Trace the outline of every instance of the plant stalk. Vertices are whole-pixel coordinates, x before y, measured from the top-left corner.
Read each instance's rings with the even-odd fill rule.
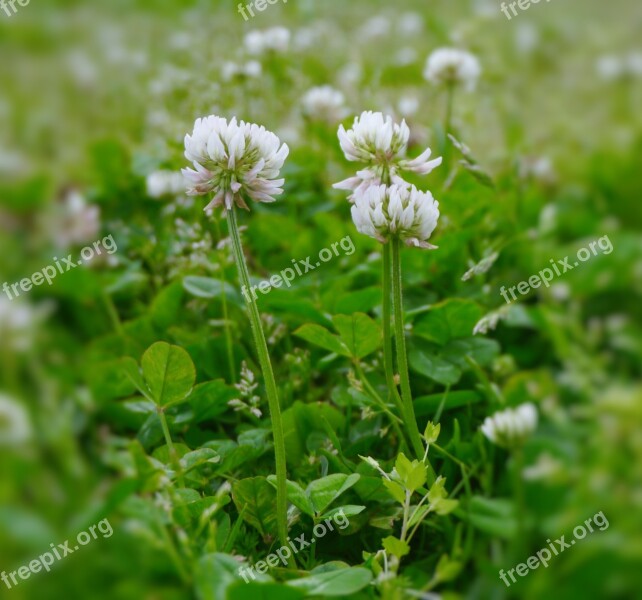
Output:
[[[404,417],[413,449],[417,459],[422,460],[424,452],[423,446],[418,428],[413,404],[409,378],[404,329],[402,297],[401,262],[400,253],[400,239],[395,236],[389,242],[392,246],[392,282],[395,336],[397,355],[397,362],[401,387],[401,394],[404,411]]]
[[[287,502],[286,479],[286,459],[284,437],[280,406],[277,388],[259,312],[256,301],[251,293],[244,294],[250,320],[253,336],[261,369],[264,377],[272,426],[275,454],[277,489],[277,524],[279,540],[283,546],[287,546]],[[246,290],[250,290],[249,274],[242,247],[237,221],[236,208],[234,204],[227,213],[228,217],[229,231],[232,240],[233,250],[239,273],[240,283]]]

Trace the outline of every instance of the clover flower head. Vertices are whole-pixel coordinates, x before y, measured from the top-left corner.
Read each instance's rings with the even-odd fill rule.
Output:
[[[302,103],[303,113],[312,119],[329,123],[335,123],[341,120],[345,117],[345,98],[342,92],[328,85],[311,88],[302,98]]]
[[[235,201],[242,208],[249,209],[243,199],[243,194],[257,202],[275,202],[274,196],[282,193],[283,179],[277,179],[289,151],[288,145],[281,143],[278,137],[261,126],[234,119],[228,122],[224,117],[212,116],[196,119],[192,135],[185,136],[185,157],[193,163],[194,169],[183,169],[182,173],[190,184],[187,195],[202,195],[214,192],[214,197],[205,210],[222,205],[229,211]]]
[[[258,55],[262,54],[267,51],[282,53],[287,51],[290,43],[291,32],[285,27],[273,27],[265,30],[253,30],[247,33],[244,39],[245,48],[249,54]]]
[[[474,89],[481,74],[481,67],[477,57],[466,51],[454,48],[438,48],[428,57],[424,73],[424,79],[436,85],[461,85],[470,92]]]
[[[491,416],[486,418],[481,427],[482,433],[491,441],[500,447],[509,448],[522,445],[529,435],[536,429],[538,419],[537,408],[531,403],[524,403],[514,409],[508,409],[498,412]]]
[[[405,184],[381,185],[372,185],[356,196],[352,211],[353,220],[358,231],[386,244],[390,237],[398,236],[406,245],[429,249],[437,248],[427,241],[436,227],[439,216],[438,203],[429,192],[421,192],[416,187]]]
[[[367,168],[358,172],[356,176],[342,181],[333,186],[337,189],[349,190],[353,192],[361,191],[370,184],[378,185],[385,182],[384,177],[394,184],[402,184],[404,180],[397,174],[401,171],[409,171],[424,175],[429,173],[443,162],[441,158],[429,160],[432,152],[430,147],[415,159],[407,159],[406,155],[410,131],[404,119],[399,125],[389,116],[368,111],[355,118],[352,128],[346,131],[342,124],[339,128],[338,135],[341,147],[348,161],[366,163]],[[355,193],[349,199],[354,201]]]

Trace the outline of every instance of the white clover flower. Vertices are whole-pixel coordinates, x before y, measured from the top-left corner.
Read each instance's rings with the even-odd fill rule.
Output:
[[[184,193],[185,189],[185,180],[181,173],[174,171],[161,170],[150,173],[146,179],[146,188],[148,196],[152,198],[160,198],[166,195],[178,195]]]
[[[289,152],[288,146],[281,143],[278,137],[261,126],[234,119],[228,122],[225,118],[213,116],[196,119],[192,135],[185,136],[185,157],[193,163],[195,169],[182,169],[183,174],[191,184],[187,193],[191,195],[216,194],[205,210],[224,205],[227,210],[231,209],[234,201],[242,208],[248,209],[242,195],[246,195],[253,200],[259,202],[272,202],[276,200],[273,196],[281,194],[284,179],[276,179]]]
[[[385,243],[393,236],[398,236],[406,245],[429,249],[437,248],[427,242],[437,225],[439,216],[438,203],[429,192],[421,192],[414,186],[396,184],[391,186],[381,185],[372,185],[356,196],[352,211],[353,220],[359,232]]]
[[[424,72],[424,78],[428,81],[436,85],[460,85],[470,92],[474,89],[481,74],[481,67],[477,57],[466,51],[453,48],[439,48],[432,53],[428,58]]]
[[[71,189],[65,195],[61,204],[55,208],[56,212],[52,216],[47,215],[45,225],[49,231],[55,244],[60,248],[68,248],[73,245],[80,244],[96,239],[100,231],[101,226],[100,217],[100,210],[98,206],[88,204],[83,195],[77,190]]]
[[[490,417],[487,417],[481,427],[482,433],[491,441],[500,447],[509,448],[521,445],[536,428],[538,420],[537,408],[531,403],[525,403],[514,409],[508,409],[496,413]]]
[[[397,25],[397,29],[398,33],[405,37],[417,35],[421,34],[424,28],[424,24],[422,16],[418,13],[414,12],[404,12],[399,18]]]
[[[314,120],[323,121],[330,124],[335,124],[343,119],[346,115],[345,98],[342,92],[329,85],[325,85],[311,88],[302,98],[302,108],[305,115]]]
[[[24,406],[5,394],[0,393],[0,447],[5,446],[14,446],[22,444],[30,440],[32,433],[32,429],[29,416]]]
[[[416,158],[411,160],[405,159],[410,132],[404,119],[399,125],[389,116],[385,116],[379,112],[366,111],[354,120],[352,128],[346,131],[342,124],[339,128],[338,135],[341,147],[347,160],[365,163],[368,168],[358,172],[356,177],[349,178],[334,185],[336,189],[350,190],[354,192],[364,189],[369,183],[376,184],[383,183],[384,178],[389,177],[392,183],[402,184],[403,180],[398,175],[398,170],[410,171],[420,174],[427,174],[442,163],[442,157],[428,161],[432,152],[429,148]],[[349,200],[354,199],[354,194]]]
[[[244,38],[245,47],[248,53],[254,55],[259,55],[267,51],[282,53],[286,52],[289,48],[291,33],[287,28],[281,27],[274,27],[263,31],[257,30],[250,31]]]
[[[240,64],[230,61],[226,61],[221,68],[221,77],[223,81],[230,81],[235,78],[254,78],[259,77],[262,73],[262,68],[261,63],[255,60],[250,60],[244,64],[238,65]]]
[[[626,67],[624,60],[617,56],[613,55],[602,55],[596,62],[596,70],[599,77],[606,81],[611,81],[619,79],[625,75]]]

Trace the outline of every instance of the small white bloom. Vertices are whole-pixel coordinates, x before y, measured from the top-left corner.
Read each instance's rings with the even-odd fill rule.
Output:
[[[606,81],[611,81],[622,78],[626,71],[626,66],[624,60],[617,56],[613,55],[604,55],[599,57],[596,63],[596,70],[599,77]]]
[[[401,116],[406,117],[411,117],[415,115],[419,109],[419,99],[415,96],[403,96],[397,104],[397,108]]]
[[[192,135],[185,136],[185,157],[194,164],[194,169],[182,169],[183,174],[191,184],[187,194],[192,195],[215,194],[214,198],[205,210],[221,205],[230,210],[234,201],[243,208],[248,208],[241,195],[246,195],[256,202],[272,202],[276,200],[273,196],[281,194],[284,179],[276,179],[289,152],[288,146],[281,143],[278,137],[261,126],[234,119],[228,122],[225,118],[212,116],[196,120]]]
[[[7,446],[14,446],[22,444],[30,440],[32,433],[32,429],[29,416],[23,405],[7,395],[0,393],[0,447]]]
[[[166,195],[178,195],[184,193],[185,189],[185,181],[183,176],[180,172],[161,170],[149,174],[146,179],[146,187],[148,196],[152,198],[160,198]]]
[[[390,31],[390,23],[389,19],[382,15],[377,15],[371,18],[359,29],[359,37],[363,39],[373,39],[387,36]]]
[[[247,52],[253,55],[258,55],[268,51],[283,53],[287,51],[289,46],[291,34],[287,28],[281,27],[274,27],[263,31],[257,30],[250,31],[245,37],[244,41]]]
[[[424,28],[423,19],[421,15],[415,12],[404,12],[399,18],[397,25],[397,32],[403,36],[411,36],[421,34]]]
[[[100,210],[98,206],[88,204],[84,197],[78,190],[73,189],[67,192],[62,202],[53,218],[47,217],[47,226],[53,236],[53,240],[59,248],[67,248],[74,245],[84,243],[96,239],[100,231],[101,226],[100,219]]]
[[[427,242],[437,225],[439,216],[438,203],[429,192],[421,192],[414,187],[406,184],[389,186],[381,185],[372,185],[356,196],[352,211],[353,220],[359,232],[385,243],[393,236],[398,236],[406,245],[430,249],[436,248]]]
[[[399,125],[389,116],[385,116],[379,112],[367,111],[355,118],[352,128],[346,131],[342,124],[339,128],[338,135],[341,147],[347,160],[365,163],[368,168],[357,173],[357,177],[352,177],[334,185],[335,189],[345,189],[355,191],[363,188],[366,181],[375,184],[383,183],[384,177],[389,177],[392,183],[403,183],[398,174],[399,170],[411,171],[422,175],[427,174],[442,163],[442,158],[429,160],[432,151],[429,147],[419,156],[413,160],[406,159],[406,155],[410,132],[404,119]]]
[[[481,427],[481,430],[488,439],[500,447],[509,448],[523,444],[529,435],[537,428],[538,416],[536,407],[531,403],[525,403],[514,409],[508,409],[496,413],[490,417],[487,417]]]
[[[424,78],[428,81],[436,85],[462,85],[466,90],[471,91],[474,89],[481,74],[481,67],[477,57],[466,51],[453,48],[439,48],[432,53],[428,58],[424,72]]]
[[[343,119],[346,115],[345,98],[342,92],[328,85],[311,88],[303,97],[302,100],[303,113],[310,118],[316,120],[323,121],[330,124],[335,124]]]

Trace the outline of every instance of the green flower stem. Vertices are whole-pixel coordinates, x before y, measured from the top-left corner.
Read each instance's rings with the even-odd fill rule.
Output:
[[[163,407],[158,407],[157,410],[160,420],[167,447],[168,447],[170,456],[175,468],[178,482],[181,487],[185,487],[180,461],[172,441]]]
[[[400,241],[398,237],[393,237],[389,243],[392,244],[392,278],[394,321],[398,368],[401,386],[401,393],[404,411],[404,418],[412,446],[417,459],[422,460],[424,451],[415,415],[409,379],[408,366],[405,341],[403,311],[400,248]]]
[[[223,264],[221,264],[220,280],[222,287],[222,292],[221,297],[224,323],[224,327],[228,364],[230,372],[231,382],[236,384],[236,371],[230,326],[228,315],[228,307],[227,302],[225,269]],[[222,239],[220,227],[218,219],[214,218],[215,227],[218,241]]]
[[[244,294],[250,319],[252,331],[261,368],[264,378],[270,413],[275,451],[277,490],[277,523],[279,540],[283,546],[287,546],[287,502],[286,479],[286,459],[283,426],[277,388],[258,308],[252,294]],[[248,270],[245,260],[239,233],[236,214],[237,209],[235,205],[228,212],[228,224],[241,285],[247,290],[251,288]]]
[[[390,244],[383,244],[383,314],[382,314],[383,326],[384,368],[389,395],[394,401],[402,415],[404,414],[403,407],[394,378],[393,353],[391,324],[392,320],[391,316],[392,312],[391,305],[391,249]]]

